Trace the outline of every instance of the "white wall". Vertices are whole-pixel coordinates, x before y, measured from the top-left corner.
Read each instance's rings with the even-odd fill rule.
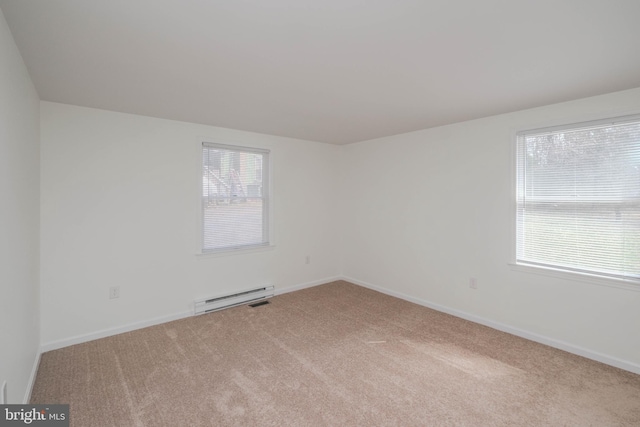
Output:
[[[47,350],[76,338],[165,316],[179,316],[189,311],[194,299],[228,292],[266,283],[273,283],[278,290],[331,279],[339,274],[335,240],[337,235],[338,147],[324,144],[46,102],[41,102],[41,180],[42,202],[41,244],[42,342]],[[196,257],[199,192],[199,137],[208,137],[220,142],[271,149],[271,158],[276,248],[262,252],[218,257]],[[109,286],[120,286],[120,299],[108,300]],[[305,255],[311,255],[311,264],[305,264]]]
[[[637,335],[640,324],[640,292],[512,270],[509,265],[513,243],[511,235],[512,218],[511,149],[515,130],[567,123],[640,111],[640,89],[623,92],[354,144],[344,147],[342,161],[344,180],[343,195],[344,275],[360,283],[433,304],[554,340],[574,350],[585,349],[588,353],[605,355],[610,360],[617,359],[640,369],[640,340]],[[477,278],[478,290],[469,289],[470,277]]]
[[[33,367],[38,354],[39,338],[39,307],[38,284],[39,246],[39,99],[1,11],[0,12],[0,94],[0,323],[0,388],[3,381],[7,381],[8,403],[22,403],[27,391]]]

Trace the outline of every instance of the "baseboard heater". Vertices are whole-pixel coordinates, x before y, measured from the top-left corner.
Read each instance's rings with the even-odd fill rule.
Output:
[[[274,286],[270,285],[221,296],[195,300],[194,311],[195,315],[207,313],[248,303],[269,298],[274,296]]]

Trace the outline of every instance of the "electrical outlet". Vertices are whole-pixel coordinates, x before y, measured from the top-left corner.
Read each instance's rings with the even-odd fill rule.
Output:
[[[109,288],[109,297],[110,299],[114,299],[119,298],[120,294],[120,291],[119,286],[114,286]]]
[[[2,387],[0,390],[0,404],[7,404],[7,381],[3,381]]]
[[[477,279],[472,277],[469,282],[469,287],[473,289],[477,289]]]
[[[305,264],[310,264],[311,260],[311,259],[310,255],[306,255],[305,260]]]

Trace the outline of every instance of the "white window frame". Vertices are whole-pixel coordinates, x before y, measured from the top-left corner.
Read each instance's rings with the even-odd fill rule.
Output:
[[[539,275],[567,280],[606,286],[640,292],[640,280],[628,278],[621,278],[601,275],[597,273],[570,270],[521,262],[517,261],[518,234],[517,229],[518,202],[517,198],[518,186],[518,137],[522,134],[569,129],[578,127],[634,120],[640,120],[640,113],[637,111],[627,112],[607,118],[596,118],[592,117],[575,120],[558,121],[552,124],[512,128],[509,144],[511,153],[511,161],[510,180],[512,188],[511,194],[510,235],[510,259],[508,264],[513,271]]]
[[[271,149],[254,146],[250,146],[227,140],[223,141],[213,138],[200,137],[195,145],[195,149],[197,185],[193,187],[197,188],[197,206],[196,255],[201,258],[214,257],[266,251],[275,248],[275,230],[273,218],[273,187],[272,182],[273,158]],[[266,192],[265,203],[263,207],[263,226],[266,230],[267,236],[267,242],[259,244],[245,245],[209,250],[205,250],[204,244],[203,183],[202,175],[203,171],[203,148],[205,144],[228,150],[264,154],[267,161],[263,163],[263,191]]]

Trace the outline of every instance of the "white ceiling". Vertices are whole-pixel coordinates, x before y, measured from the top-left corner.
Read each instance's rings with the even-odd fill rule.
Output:
[[[354,142],[640,86],[640,0],[174,0],[0,0],[0,5],[42,100],[71,104],[339,144]]]

